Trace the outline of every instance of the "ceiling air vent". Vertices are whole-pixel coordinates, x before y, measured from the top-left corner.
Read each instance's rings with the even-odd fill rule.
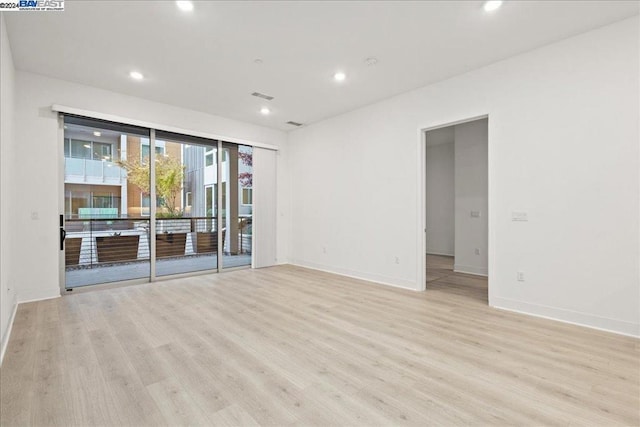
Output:
[[[292,121],[288,121],[287,124],[292,125],[298,127],[302,126],[304,124]]]
[[[255,92],[250,95],[265,99],[269,101],[273,100],[275,98],[272,96],[267,95],[257,92]]]

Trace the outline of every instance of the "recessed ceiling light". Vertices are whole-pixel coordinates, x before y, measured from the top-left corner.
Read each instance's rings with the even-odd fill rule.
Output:
[[[95,131],[94,130],[93,135],[98,137],[101,136],[101,132],[97,131]]]
[[[266,115],[270,114],[270,109],[266,107],[262,107],[264,108],[261,108],[260,112],[262,113],[260,114]]]
[[[263,60],[259,58],[255,59],[254,60],[253,62],[258,65],[263,64]]]
[[[336,72],[334,75],[334,79],[337,81],[344,81],[346,78],[346,74],[343,72]]]
[[[486,1],[483,6],[484,10],[487,12],[495,11],[501,7],[503,2],[502,0],[489,0],[491,1]]]
[[[130,77],[136,80],[142,80],[144,77],[145,76],[141,73],[137,71],[131,71],[129,74]]]
[[[179,9],[183,11],[188,12],[192,11],[194,8],[192,1],[176,1],[176,4]]]

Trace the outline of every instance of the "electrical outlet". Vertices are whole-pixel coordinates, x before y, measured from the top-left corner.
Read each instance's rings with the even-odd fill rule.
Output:
[[[525,281],[524,274],[524,273],[519,271],[518,273],[517,271],[517,280],[522,282]]]
[[[399,257],[395,257],[395,262],[396,264],[400,264],[400,260]]]
[[[327,252],[326,246],[325,248],[323,245],[322,250],[325,255]]]
[[[475,248],[475,255],[480,255],[480,250],[479,248]]]

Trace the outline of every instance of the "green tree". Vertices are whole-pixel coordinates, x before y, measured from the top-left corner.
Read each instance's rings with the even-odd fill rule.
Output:
[[[156,185],[156,195],[159,201],[160,206],[166,208],[166,216],[171,217],[178,217],[182,215],[179,205],[179,197],[181,192],[184,175],[184,167],[179,160],[168,156],[157,156],[155,161]],[[127,171],[127,176],[128,182],[139,187],[143,193],[150,194],[150,170],[147,157],[141,162],[136,159],[130,159],[118,161],[117,164]],[[165,216],[160,213],[156,216]]]

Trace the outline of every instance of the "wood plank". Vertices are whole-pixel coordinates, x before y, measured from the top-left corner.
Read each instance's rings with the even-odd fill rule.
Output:
[[[507,424],[530,425],[640,425],[640,347],[638,339],[489,308],[486,302],[486,278],[454,273],[449,258],[426,259],[433,272],[424,294],[376,285],[368,282],[292,266],[239,271],[82,293],[19,306],[0,376],[0,422],[4,425],[342,425]]]

